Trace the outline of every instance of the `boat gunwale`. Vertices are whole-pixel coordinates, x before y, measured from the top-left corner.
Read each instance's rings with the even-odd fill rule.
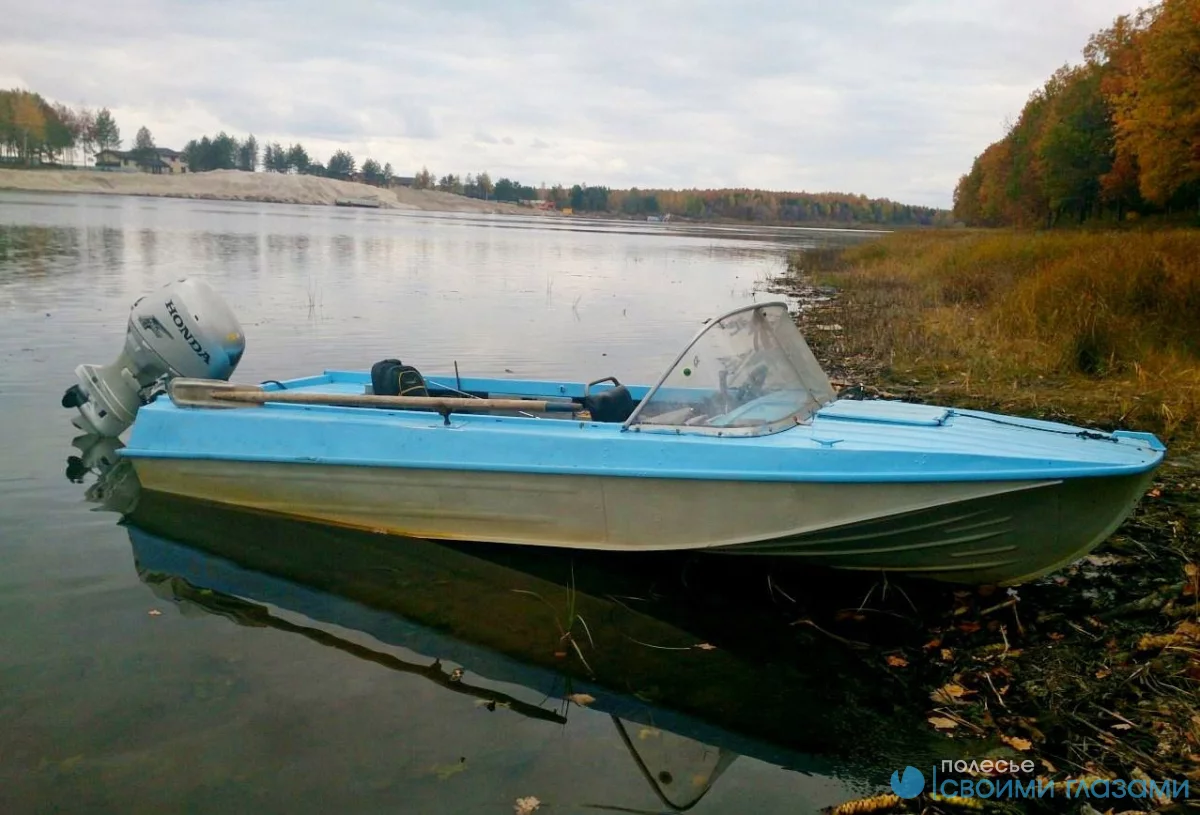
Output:
[[[1010,466],[964,468],[953,461],[959,452],[937,451],[947,461],[936,469],[909,468],[896,470],[846,469],[781,470],[755,469],[716,462],[672,468],[631,463],[589,469],[572,463],[492,462],[435,457],[421,459],[363,455],[313,455],[167,450],[138,446],[137,423],[133,437],[120,454],[126,458],[232,461],[440,471],[522,473],[567,476],[782,483],[915,483],[1003,481],[1117,477],[1154,471],[1165,459],[1165,448],[1152,434],[1114,433],[1106,440],[1142,454],[1142,461],[1100,462],[1066,458],[1049,463],[1029,455],[1009,458]],[[841,440],[817,438],[815,424],[793,425],[792,431],[753,437],[728,436],[720,440],[713,437],[669,432],[629,433],[622,424],[579,419],[461,413],[447,429],[448,419],[421,410],[270,403],[261,407],[242,409],[261,419],[267,410],[272,418],[304,421],[332,416],[353,418],[356,423],[389,424],[398,430],[436,432],[445,429],[478,433],[502,428],[501,432],[532,435],[588,433],[592,440],[625,438],[632,444],[744,445],[799,454],[830,453]],[[461,388],[546,398],[580,398],[585,384],[558,380],[501,379],[434,374],[425,379],[436,387],[450,387],[442,382],[453,381]],[[262,383],[264,390],[273,392],[336,384],[370,384],[367,372],[331,369],[317,375]],[[143,407],[144,418],[182,411],[212,413],[212,409],[180,408],[161,396],[159,401]],[[1074,427],[1015,417],[1003,417],[1017,427],[1035,431]],[[905,453],[912,451],[876,451],[844,447],[839,450],[858,455]],[[965,418],[1000,418],[974,411],[952,412]],[[851,425],[847,417],[829,417],[837,425]],[[1003,456],[994,456],[993,463],[1005,462]],[[228,418],[228,408],[215,411]],[[797,445],[795,432],[805,435]],[[866,416],[858,422],[875,423]]]
[[[626,467],[592,471],[569,465],[524,463],[517,466],[484,462],[459,462],[443,459],[399,461],[395,459],[343,458],[328,456],[299,456],[232,453],[217,455],[152,450],[127,446],[120,451],[120,456],[132,459],[251,462],[279,464],[338,466],[352,468],[373,468],[465,472],[514,473],[599,478],[627,478],[777,483],[844,483],[853,484],[1003,482],[1041,480],[1068,480],[1080,478],[1114,478],[1154,471],[1162,463],[1162,453],[1146,464],[1119,464],[1076,468],[1068,471],[1038,472],[1027,469],[954,470],[881,472],[876,473],[823,471],[810,473],[755,471],[709,468],[699,473],[695,468],[681,469]]]

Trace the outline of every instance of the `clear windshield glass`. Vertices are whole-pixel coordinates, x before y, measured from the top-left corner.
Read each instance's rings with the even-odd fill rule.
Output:
[[[817,409],[836,398],[833,387],[792,320],[785,304],[773,303],[739,310],[711,324],[689,347],[658,387],[645,398],[629,424],[719,429],[761,428],[765,431],[807,420]]]

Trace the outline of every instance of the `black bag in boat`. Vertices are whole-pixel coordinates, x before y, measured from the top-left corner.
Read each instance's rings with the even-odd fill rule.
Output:
[[[425,381],[419,371],[414,367],[402,364],[399,359],[387,359],[373,364],[371,371],[371,377],[373,393],[379,395],[424,397],[429,395]]]

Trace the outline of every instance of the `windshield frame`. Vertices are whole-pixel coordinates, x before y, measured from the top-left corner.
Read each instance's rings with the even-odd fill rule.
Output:
[[[666,368],[656,383],[646,394],[622,426],[622,432],[632,430],[636,432],[725,436],[757,436],[778,433],[800,424],[808,423],[819,409],[837,399],[836,391],[793,319],[788,303],[781,301],[769,301],[741,306],[707,321]],[[818,405],[802,417],[803,407],[784,417],[765,424],[746,426],[720,426],[648,423],[638,421],[644,410],[681,363],[704,336],[727,320],[745,312],[779,307],[787,315],[798,340],[822,378],[820,394],[805,385],[811,397]],[[802,383],[806,379],[791,354],[783,356]]]

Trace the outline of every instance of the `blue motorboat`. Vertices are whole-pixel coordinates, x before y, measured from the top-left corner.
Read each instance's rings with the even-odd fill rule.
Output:
[[[572,382],[423,373],[394,361],[359,371],[331,370],[312,377],[253,385],[232,384],[219,375],[165,377],[165,393],[139,407],[124,457],[132,460],[144,488],[223,504],[415,538],[622,551],[705,550],[717,553],[786,557],[839,568],[911,573],[951,582],[1015,584],[1046,574],[1080,558],[1106,539],[1134,509],[1166,451],[1153,434],[1127,431],[1101,432],[1064,424],[933,405],[839,398],[783,302],[746,305],[708,322],[654,384],[622,383],[618,377]],[[235,341],[228,354],[240,358],[242,346]]]

